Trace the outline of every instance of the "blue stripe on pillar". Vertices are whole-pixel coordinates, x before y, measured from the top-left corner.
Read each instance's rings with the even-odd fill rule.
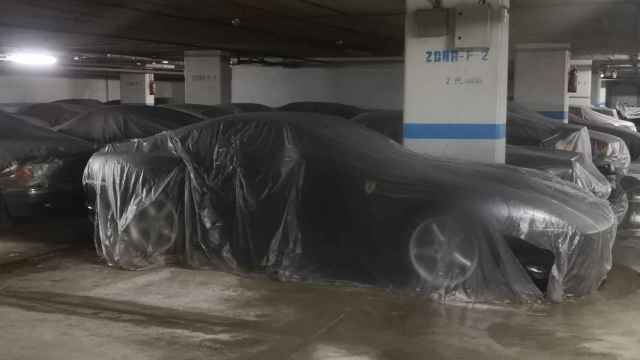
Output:
[[[491,140],[504,139],[506,134],[506,129],[505,124],[483,124],[451,123],[439,124],[433,123],[404,123],[404,135],[405,139],[487,139]]]
[[[547,117],[552,118],[558,120],[564,120],[568,118],[567,112],[561,111],[540,111],[539,113]]]

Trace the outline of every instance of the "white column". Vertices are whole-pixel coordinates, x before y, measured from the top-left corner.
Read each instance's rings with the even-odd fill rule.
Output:
[[[592,68],[591,87],[591,104],[594,106],[605,106],[606,96],[601,97],[601,95],[606,94],[606,89],[602,92],[602,79],[600,75],[601,70],[597,63],[594,63]]]
[[[216,105],[231,102],[231,70],[228,59],[220,51],[187,51],[185,54],[185,102],[193,104]]]
[[[570,69],[575,69],[577,78],[576,91],[568,93],[569,99],[569,106],[590,106],[592,93],[591,87],[592,85],[592,60],[570,60]]]
[[[155,96],[153,92],[154,82],[153,84],[154,78],[153,74],[133,73],[122,73],[120,76],[120,99],[122,104],[135,104],[154,105],[155,101]]]
[[[478,0],[442,0],[442,9],[432,9],[432,2],[421,0],[407,0],[405,43],[405,90],[404,101],[405,145],[415,151],[436,156],[486,162],[504,163],[505,158],[505,130],[507,91],[508,47],[508,0],[488,0],[486,5],[478,5]]]
[[[568,75],[570,68],[569,44],[524,44],[516,46],[514,70],[514,100],[520,104],[551,118],[567,122],[568,118]]]

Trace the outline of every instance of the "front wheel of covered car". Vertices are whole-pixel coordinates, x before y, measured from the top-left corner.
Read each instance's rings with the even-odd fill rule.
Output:
[[[445,290],[450,289],[466,280],[477,267],[479,254],[477,238],[478,234],[472,227],[462,223],[451,216],[428,218],[417,225],[410,234],[409,241],[409,256],[414,269],[428,288]]]
[[[114,254],[119,265],[125,268],[137,269],[167,263],[171,256],[170,251],[175,247],[180,227],[179,213],[174,203],[165,197],[161,197],[139,210],[120,232]]]

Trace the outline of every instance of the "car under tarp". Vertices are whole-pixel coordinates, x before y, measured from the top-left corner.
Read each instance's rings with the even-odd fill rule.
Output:
[[[326,102],[305,101],[303,102],[292,102],[277,109],[280,111],[313,113],[333,116],[337,116],[349,119],[368,111],[355,106],[340,103]]]
[[[58,132],[100,145],[136,138],[141,138],[150,136],[165,130],[177,128],[199,122],[202,118],[182,112],[166,108],[140,105],[117,105],[113,106],[106,106],[83,114],[55,128]]]
[[[569,110],[571,114],[576,116],[569,118],[570,123],[587,126],[594,125],[601,125],[617,127],[632,131],[637,131],[635,124],[630,121],[618,119],[601,113],[594,110],[589,106],[570,106]]]
[[[568,296],[586,295],[597,289],[609,270],[616,222],[608,203],[565,181],[536,170],[435,158],[417,154],[354,122],[335,117],[312,114],[272,112],[228,116],[161,133],[151,137],[107,146],[93,156],[85,170],[84,183],[95,202],[97,249],[110,265],[135,270],[174,262],[191,267],[240,272],[262,272],[286,281],[343,282],[413,290],[441,300],[482,301],[537,301],[546,297],[557,302]],[[544,284],[538,285],[530,271],[543,272],[535,265],[549,269]]]
[[[76,154],[88,153],[93,151],[91,144],[79,139],[58,133],[50,129],[31,124],[10,114],[0,112],[0,171],[15,163],[20,161],[42,159],[53,159],[60,157]]]
[[[17,114],[26,116],[38,119],[46,123],[50,127],[54,127],[59,126],[82,114],[95,109],[95,106],[90,106],[74,103],[55,102],[57,103],[38,103],[30,105],[20,109]]]

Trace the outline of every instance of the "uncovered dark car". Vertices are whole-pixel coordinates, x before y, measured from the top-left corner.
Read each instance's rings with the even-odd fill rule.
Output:
[[[10,219],[57,213],[64,211],[84,211],[84,197],[81,184],[82,171],[86,162],[93,152],[91,144],[56,132],[47,128],[31,124],[8,114],[0,112],[0,213],[4,213],[0,222],[8,222]]]
[[[586,295],[597,289],[609,271],[617,220],[608,204],[587,192],[543,172],[507,166],[452,161],[420,155],[360,125],[340,118],[313,114],[271,112],[230,115],[142,139],[108,146],[92,157],[85,170],[84,183],[95,205],[98,250],[110,265],[134,270],[175,260],[184,265],[235,271],[263,271],[284,280],[336,280],[412,289],[441,299],[534,301],[545,297],[558,302],[567,296]]]

